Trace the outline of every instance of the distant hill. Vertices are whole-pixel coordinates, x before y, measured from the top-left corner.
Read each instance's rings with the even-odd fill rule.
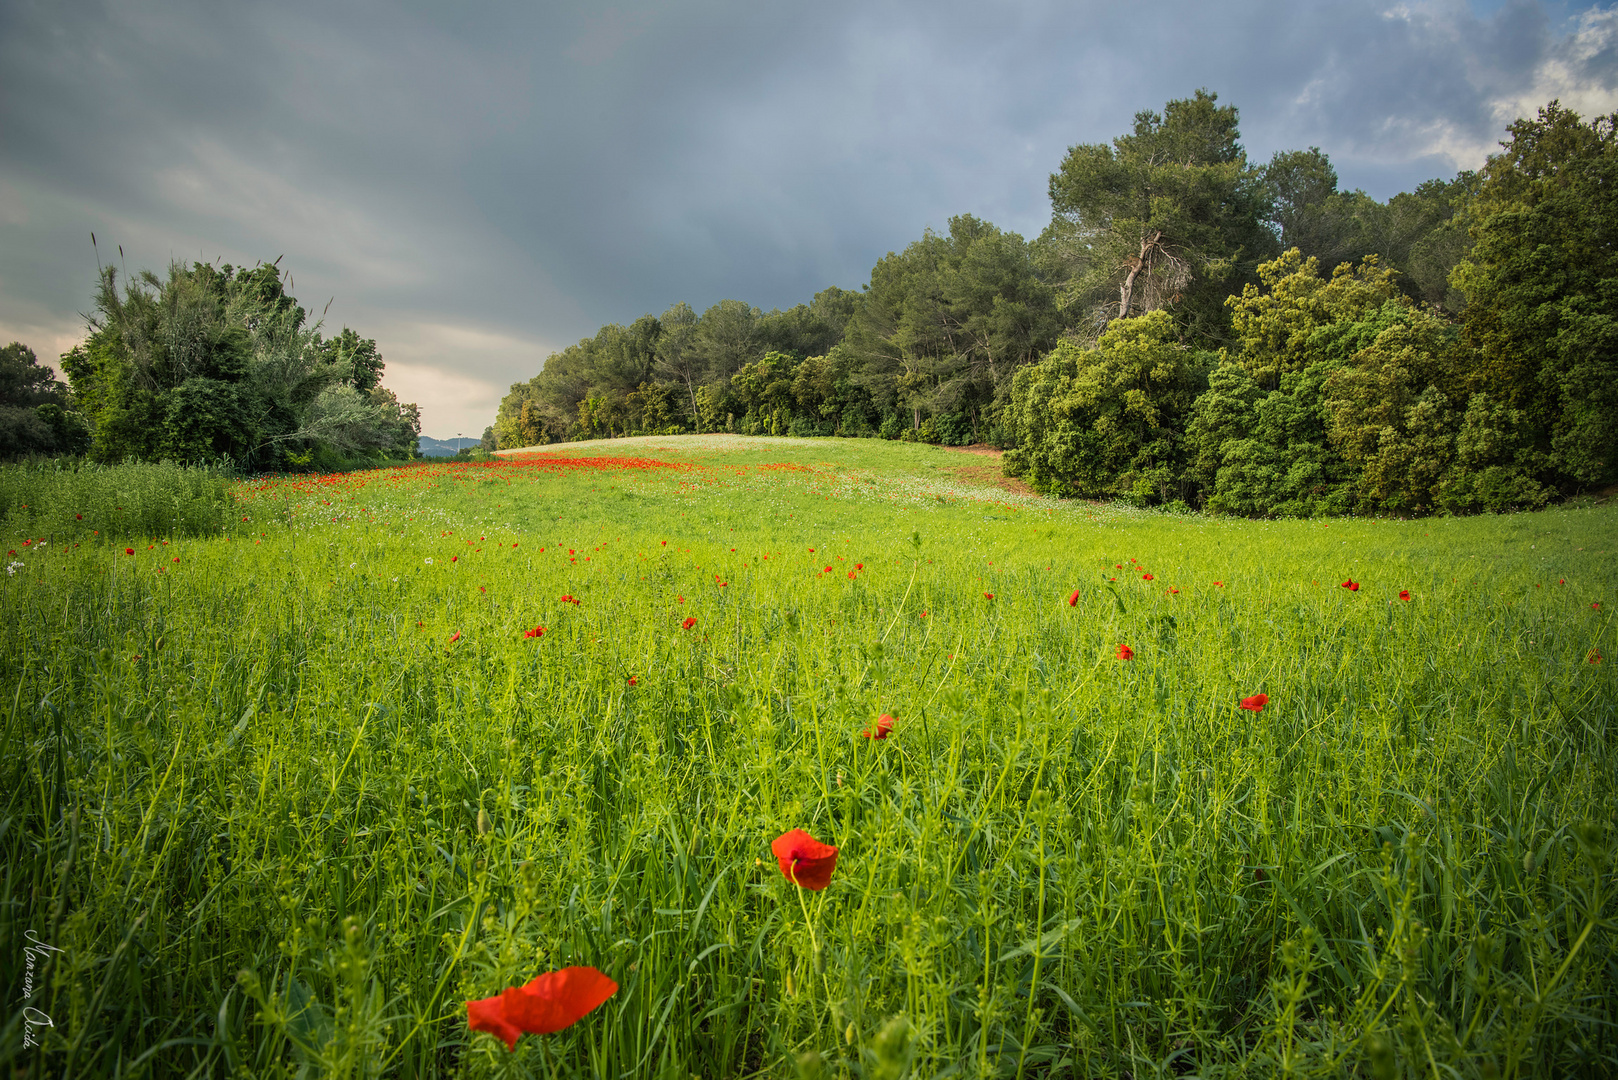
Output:
[[[460,449],[479,445],[481,439],[473,437],[465,437],[440,440],[423,435],[418,437],[419,452],[424,456],[433,457],[451,457]]]

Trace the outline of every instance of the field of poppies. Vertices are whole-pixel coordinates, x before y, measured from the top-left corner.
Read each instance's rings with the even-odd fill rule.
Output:
[[[1606,1076],[1618,1071],[1614,613],[1618,603],[1618,508],[1600,505],[1490,518],[1253,522],[1050,501],[997,486],[980,458],[913,443],[677,437],[562,446],[493,461],[230,483],[222,500],[192,491],[185,527],[124,510],[117,477],[0,490],[0,706],[4,719],[0,983],[7,987],[0,1061],[11,1076],[510,1077]]]

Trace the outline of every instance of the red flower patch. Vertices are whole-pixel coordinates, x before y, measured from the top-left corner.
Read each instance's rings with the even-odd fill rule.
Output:
[[[1080,596],[1080,590],[1075,589],[1067,600],[1069,606],[1076,606]]]
[[[694,616],[686,618],[682,623],[682,629],[689,629],[696,624],[697,620]]]
[[[542,638],[545,632],[545,628],[541,626],[537,626],[523,633],[524,638],[529,639]]]
[[[496,996],[467,1002],[469,1029],[490,1032],[502,1040],[512,1052],[521,1033],[548,1034],[567,1028],[602,1004],[618,990],[618,984],[593,967],[570,967],[539,976],[522,987],[508,988]]]
[[[1339,586],[1353,592],[1357,592],[1360,588],[1360,584],[1351,579],[1347,579]]]
[[[992,601],[994,598],[994,593],[990,592],[984,592],[983,595],[986,600]]]
[[[1135,654],[1133,649],[1126,644],[1119,643],[1117,647],[1116,658],[1125,661],[1132,660]]]
[[[1404,601],[1409,601],[1411,597],[1409,590],[1401,590],[1398,598]]]
[[[877,720],[874,731],[868,730],[861,733],[864,738],[871,739],[886,739],[890,734],[894,724],[894,717],[888,714],[882,714]]]
[[[460,632],[456,631],[449,640],[448,643],[453,643],[460,640],[461,636]]]
[[[1149,581],[1154,580],[1154,576],[1149,573],[1142,573],[1142,580]]]
[[[1268,695],[1261,693],[1242,699],[1239,703],[1239,708],[1256,713],[1261,712],[1268,702]]]
[[[835,867],[838,850],[835,846],[823,844],[801,829],[795,829],[776,838],[771,845],[772,852],[777,858],[780,871],[788,880],[801,887],[816,891],[824,889],[829,883]]]

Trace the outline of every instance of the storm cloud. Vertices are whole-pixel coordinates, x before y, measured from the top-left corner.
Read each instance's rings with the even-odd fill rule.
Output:
[[[6,2],[0,3],[0,342],[19,338],[50,358],[80,339],[99,257],[160,270],[172,259],[251,263],[281,257],[305,306],[380,342],[390,387],[421,404],[426,434],[480,433],[509,383],[535,374],[549,352],[596,329],[686,300],[699,310],[729,296],[767,309],[801,302],[829,284],[858,289],[877,259],[964,211],[1032,237],[1048,222],[1047,180],[1070,144],[1105,141],[1127,130],[1135,113],[1206,87],[1239,108],[1249,157],[1314,145],[1330,153],[1344,183],[1381,198],[1482,163],[1512,120],[1555,98],[1587,116],[1618,108],[1618,13],[1609,5],[1164,0],[1156,4],[931,2],[522,4],[281,3],[277,4]]]

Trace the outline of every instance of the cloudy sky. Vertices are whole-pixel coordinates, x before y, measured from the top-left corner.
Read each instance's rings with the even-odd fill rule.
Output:
[[[684,299],[700,310],[723,297],[786,308],[828,285],[859,288],[877,259],[964,211],[1033,237],[1048,223],[1047,179],[1071,144],[1105,141],[1129,129],[1134,114],[1206,87],[1238,107],[1250,158],[1317,144],[1332,157],[1344,185],[1381,198],[1482,163],[1510,121],[1555,98],[1586,116],[1618,110],[1618,6],[1605,4],[1444,0],[1158,0],[1154,4],[901,0],[606,2],[288,2],[0,0],[0,342],[20,339],[49,361],[81,338],[97,269],[92,230],[106,259],[121,243],[128,269],[161,269],[174,259],[250,264],[281,258],[304,305],[379,341],[389,386],[422,406],[425,435],[480,434],[510,383],[532,376],[556,347]]]

